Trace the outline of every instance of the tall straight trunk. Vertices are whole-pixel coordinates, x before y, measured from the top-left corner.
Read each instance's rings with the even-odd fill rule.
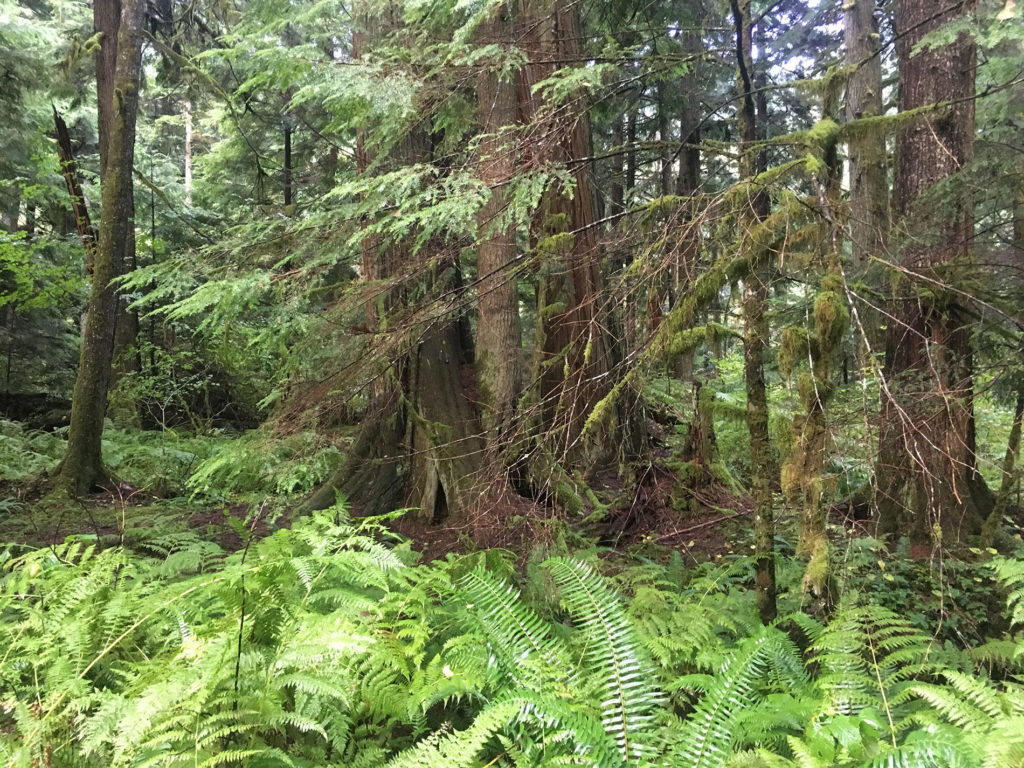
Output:
[[[610,211],[611,215],[621,214],[625,209],[624,185],[625,181],[625,115],[614,119],[612,126],[612,151],[615,153],[612,158],[612,173],[610,199]]]
[[[772,496],[772,479],[775,473],[768,430],[768,408],[763,359],[767,350],[769,331],[765,310],[770,288],[767,268],[757,268],[743,280],[742,302],[744,325],[744,374],[747,398],[747,424],[750,442],[752,494],[754,499],[755,579],[759,612],[763,623],[769,623],[777,616],[774,550],[774,522]],[[736,37],[738,84],[741,100],[738,116],[741,155],[739,171],[741,182],[752,179],[762,170],[764,154],[754,148],[758,136],[751,37],[750,0],[731,0]],[[741,215],[742,226],[750,229],[769,214],[769,199],[763,191],[752,192],[747,209]]]
[[[97,0],[93,4],[94,30],[101,34],[100,45],[96,53],[97,81],[98,130],[101,185],[105,177],[111,157],[110,142],[115,123],[119,118],[119,106],[115,101],[116,83],[121,41],[120,26],[123,22],[124,8],[121,0]],[[125,352],[136,343],[139,323],[137,314],[128,310],[127,301],[118,296],[114,323],[115,329],[112,372],[107,384],[112,389],[121,374],[137,369],[132,357]],[[124,240],[118,246],[113,276],[119,276],[135,265],[134,201],[134,178],[129,167],[126,193],[129,206],[125,215],[129,224]],[[135,420],[131,407],[120,407],[116,409],[119,417]],[[142,12],[145,17],[146,8]]]
[[[114,335],[118,309],[117,293],[111,282],[124,262],[132,225],[132,179],[136,122],[141,74],[142,30],[146,4],[141,0],[126,0],[122,3],[115,71],[111,86],[116,96],[107,115],[109,128],[102,181],[102,207],[92,286],[83,335],[79,368],[72,396],[72,409],[67,452],[59,471],[59,483],[73,494],[84,494],[106,478],[102,463],[101,443],[114,346]]]
[[[293,179],[292,156],[292,129],[291,125],[286,123],[284,127],[284,154],[283,177],[283,198],[285,209],[293,204]]]
[[[96,51],[96,66],[99,152],[100,156],[100,175],[102,180],[109,157],[109,140],[113,127],[116,109],[113,101],[118,58],[119,34],[123,11],[121,0],[96,0],[93,4],[94,31],[100,34],[100,44]]]
[[[680,132],[681,140],[679,172],[676,185],[676,195],[689,198],[685,210],[675,262],[673,266],[673,294],[679,296],[684,285],[689,284],[695,274],[700,255],[702,236],[695,196],[701,185],[701,155],[700,151],[702,111],[700,97],[702,87],[700,81],[700,56],[703,50],[700,33],[687,29],[681,36],[683,53],[691,67],[680,79],[682,106],[680,113]],[[693,378],[694,352],[688,351],[681,355],[676,366],[676,376],[681,381],[689,381]]]
[[[972,207],[963,187],[937,198],[929,192],[958,172],[973,158],[976,47],[966,33],[947,46],[915,52],[915,46],[925,35],[970,13],[974,3],[951,0],[901,0],[896,6],[895,23],[900,79],[899,109],[903,112],[946,101],[951,104],[938,113],[929,113],[900,128],[892,206],[906,237],[899,255],[899,273],[893,279],[893,293],[887,333],[877,478],[880,521],[883,531],[910,535],[917,543],[957,540],[977,531],[995,501],[978,472],[973,439],[973,369],[970,314],[955,296],[936,297],[935,286],[954,281],[969,267],[973,227]]]
[[[538,307],[543,338],[539,361],[541,402],[544,426],[558,437],[560,458],[580,466],[590,464],[595,458],[582,455],[580,439],[583,427],[594,406],[610,390],[611,351],[600,304],[602,291],[593,186],[588,163],[579,162],[590,154],[589,122],[582,95],[559,111],[572,110],[571,120],[560,115],[555,123],[537,103],[531,87],[551,75],[554,60],[576,60],[580,55],[580,33],[576,16],[578,9],[569,3],[532,0],[521,25],[525,48],[530,60],[519,86],[520,100],[528,122],[540,118],[555,136],[537,149],[543,156],[571,170],[576,185],[570,196],[565,190],[551,189],[547,197],[541,236],[558,241],[558,256],[565,266],[541,277]],[[598,452],[608,453],[606,446]]]
[[[637,116],[639,109],[640,98],[643,94],[638,94],[636,105],[629,109],[626,122],[626,140],[627,150],[625,159],[626,163],[625,178],[625,193],[627,200],[636,187],[638,167],[637,138]]]
[[[881,257],[888,238],[889,222],[889,193],[887,180],[885,132],[879,130],[853,131],[848,142],[850,192],[849,230],[854,264],[862,263],[872,256]],[[881,116],[883,112],[881,54],[881,40],[875,12],[875,0],[849,0],[844,6],[844,39],[846,50],[846,66],[853,69],[847,81],[845,111],[845,121]]]
[[[515,173],[515,154],[513,142],[500,131],[515,124],[517,115],[516,83],[500,77],[495,69],[490,67],[479,73],[477,85],[477,105],[480,123],[484,136],[479,145],[478,176],[491,189],[491,196],[478,215],[479,242],[477,248],[478,331],[475,358],[482,424],[492,454],[511,439],[521,379],[519,360],[522,346],[516,275],[511,269],[517,257],[515,227],[500,224],[506,205],[505,186]],[[496,17],[480,29],[484,44],[499,44],[512,40],[512,28],[508,7],[503,5],[495,10]]]
[[[656,92],[660,165],[660,195],[666,196],[671,194],[673,185],[673,149],[670,145],[671,137],[671,123],[670,116],[667,106],[667,96],[668,86],[666,81],[662,80],[657,83]]]

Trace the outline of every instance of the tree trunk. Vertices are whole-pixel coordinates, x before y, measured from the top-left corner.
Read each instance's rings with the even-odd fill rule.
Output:
[[[516,156],[512,141],[500,132],[516,123],[516,83],[502,79],[494,68],[487,68],[478,75],[477,90],[479,118],[484,135],[479,146],[478,177],[491,189],[491,196],[478,215],[477,273],[478,315],[475,361],[482,423],[491,459],[513,438],[515,412],[521,386],[520,357],[522,346],[516,273],[512,270],[517,254],[515,228],[500,224],[506,205],[504,187],[515,172]],[[501,44],[513,38],[508,6],[503,5],[496,9],[496,18],[481,28],[483,44]]]
[[[886,165],[886,138],[883,130],[862,130],[852,132],[848,141],[850,192],[849,230],[854,264],[861,264],[871,257],[880,257],[884,252],[889,226],[889,196]],[[850,0],[844,6],[844,38],[846,49],[846,65],[854,69],[847,82],[845,112],[846,121],[882,116],[883,112],[881,56],[881,43],[875,11],[875,0]]]
[[[292,157],[292,128],[290,124],[286,123],[284,127],[284,154],[283,177],[283,202],[286,210],[293,204],[293,180]],[[288,210],[284,211],[288,216]]]
[[[96,55],[97,77],[98,133],[101,185],[105,178],[111,156],[110,144],[114,123],[118,118],[118,105],[114,102],[121,40],[120,31],[124,10],[121,0],[97,0],[93,5],[94,29],[102,35]],[[139,325],[137,313],[128,310],[126,301],[118,295],[114,321],[115,331],[111,374],[107,383],[108,389],[113,389],[121,374],[138,369],[134,356],[127,354],[129,348],[136,345]],[[135,266],[134,197],[134,178],[130,167],[127,178],[129,207],[127,213],[129,225],[123,243],[119,243],[113,276],[118,276]],[[138,417],[132,404],[118,403],[114,410],[118,420],[137,421]],[[145,18],[146,7],[141,11]]]
[[[941,289],[969,267],[973,225],[971,205],[962,187],[954,188],[950,204],[944,205],[928,192],[958,172],[973,158],[975,45],[965,33],[950,45],[914,53],[914,48],[924,35],[969,13],[973,3],[948,0],[903,0],[897,5],[895,21],[901,87],[899,105],[902,112],[949,100],[952,104],[940,113],[929,113],[900,129],[892,206],[907,236],[899,256],[899,272],[893,279],[892,317],[887,330],[877,482],[880,523],[884,532],[910,535],[915,542],[956,542],[977,531],[992,508],[993,497],[978,472],[973,442],[973,368],[970,317],[959,295]]]
[[[109,129],[102,182],[102,207],[91,294],[85,322],[78,374],[75,383],[67,453],[59,470],[59,483],[75,495],[85,494],[105,479],[102,463],[101,444],[111,370],[118,305],[117,293],[111,282],[124,262],[132,224],[132,179],[136,122],[141,72],[142,30],[146,4],[140,0],[125,0],[122,6],[116,66],[111,84],[113,108],[106,113]]]
[[[193,173],[193,129],[192,100],[187,95],[182,107],[184,123],[184,203],[187,208],[192,207]]]
[[[769,277],[765,268],[759,268],[744,279],[742,301],[744,324],[744,374],[747,398],[747,424],[750,441],[752,494],[754,499],[755,579],[759,612],[764,624],[770,623],[776,616],[776,599],[772,481],[775,472],[768,429],[768,410],[763,359],[768,347],[769,329],[764,309],[769,295]],[[740,167],[740,182],[754,178],[762,169],[764,155],[755,148],[757,133],[757,118],[753,86],[753,69],[750,14],[750,0],[731,0],[735,27],[738,70],[738,85],[742,99],[738,114],[738,128],[741,154]],[[748,207],[741,215],[741,227],[748,229],[768,216],[769,200],[766,193],[762,191],[753,194]]]
[[[703,49],[700,33],[688,29],[682,33],[683,53],[692,66],[681,78],[682,106],[680,113],[681,136],[680,169],[676,186],[676,195],[688,198],[681,228],[677,255],[673,268],[673,294],[678,298],[684,285],[689,284],[696,272],[702,241],[700,225],[695,196],[701,185],[701,157],[700,150],[702,113],[700,98],[701,88],[699,68],[699,57]],[[679,357],[676,367],[676,377],[684,383],[693,379],[694,351],[687,351]]]
[[[589,155],[589,123],[583,97],[577,96],[574,103],[563,106],[557,119],[543,112],[531,87],[549,76],[553,70],[552,61],[578,59],[581,48],[576,6],[557,1],[552,5],[535,6],[525,14],[522,37],[530,60],[520,85],[520,98],[527,120],[541,120],[555,138],[536,148],[544,158],[570,170],[576,184],[571,196],[564,190],[551,190],[546,201],[541,238],[555,245],[553,255],[565,264],[541,277],[539,310],[543,339],[539,363],[543,422],[549,434],[556,437],[558,459],[581,468],[590,468],[599,457],[589,454],[579,439],[585,422],[593,408],[610,389],[611,351],[599,299],[602,289],[593,187],[588,164],[579,161]],[[608,454],[607,446],[599,446],[598,453]],[[571,110],[572,119],[564,118],[565,109]]]
[[[625,209],[624,183],[625,179],[625,116],[621,115],[614,120],[612,126],[612,151],[615,153],[612,158],[612,171],[610,201],[610,214],[614,216],[623,213]]]
[[[371,388],[371,403],[359,434],[342,468],[309,500],[309,507],[319,508],[333,504],[336,489],[356,503],[366,515],[389,511],[403,501],[418,508],[427,522],[449,521],[453,525],[468,526],[480,502],[481,470],[484,444],[478,419],[462,385],[462,367],[469,358],[460,331],[460,318],[447,315],[426,321],[408,332],[412,347],[398,352]],[[397,280],[410,266],[414,235],[396,242],[386,242],[373,235],[363,240],[362,273],[367,282]],[[406,302],[402,286],[386,287],[384,297],[375,297],[366,304],[366,328],[382,335],[390,325],[388,313]],[[430,142],[422,130],[413,128],[402,143],[391,150],[386,162],[398,166],[430,161]],[[461,279],[457,262],[438,258],[441,263],[431,268],[426,276],[428,296],[444,292]],[[357,169],[364,173],[370,167],[373,149],[367,147],[363,131],[357,138]],[[361,32],[356,37],[356,56],[366,37]]]

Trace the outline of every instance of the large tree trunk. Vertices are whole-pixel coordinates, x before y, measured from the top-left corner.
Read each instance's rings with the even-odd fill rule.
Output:
[[[889,196],[886,165],[886,138],[884,130],[854,130],[848,141],[850,192],[850,222],[849,227],[854,264],[860,264],[872,257],[881,257],[888,237],[889,221]],[[846,87],[845,119],[849,121],[881,116],[883,112],[881,59],[881,43],[875,11],[875,0],[850,0],[844,6],[844,36],[847,66],[853,68]]]
[[[456,317],[445,315],[422,322],[416,329],[392,331],[411,341],[408,349],[386,343],[385,348],[395,347],[387,369],[371,386],[371,403],[356,441],[349,452],[343,467],[310,500],[309,507],[320,508],[331,505],[338,490],[368,514],[383,513],[400,505],[403,499],[429,522],[447,521],[454,525],[467,525],[480,503],[481,469],[484,443],[478,418],[464,390],[461,373],[469,357]],[[383,284],[384,296],[374,297],[366,304],[366,326],[372,331],[383,335],[392,326],[388,314],[403,305],[407,297],[401,285],[386,285],[418,271],[411,268],[413,236],[397,242],[384,242],[375,235],[363,240],[362,275],[367,282]],[[429,141],[422,130],[412,129],[405,140],[378,161],[397,166],[430,161]],[[427,295],[447,291],[460,276],[458,263],[443,259],[417,278],[428,282]],[[357,168],[366,173],[374,159],[373,149],[366,146],[364,133],[357,140]],[[356,56],[368,37],[361,34],[356,37]]]
[[[112,83],[113,108],[100,116],[109,126],[102,181],[102,207],[91,294],[85,322],[78,374],[75,383],[67,454],[60,468],[59,483],[74,494],[84,494],[106,477],[102,465],[101,442],[113,353],[118,304],[117,292],[111,282],[124,262],[133,224],[132,181],[136,121],[138,106],[141,69],[142,31],[146,3],[141,0],[126,0],[122,5],[115,73]]]
[[[557,0],[552,4],[531,3],[522,24],[523,45],[531,60],[520,83],[520,99],[526,119],[540,136],[554,136],[540,142],[538,163],[546,159],[569,169],[576,185],[571,195],[565,190],[550,190],[540,228],[540,239],[552,244],[539,247],[564,264],[562,268],[549,268],[539,281],[538,308],[542,340],[538,363],[542,420],[549,434],[556,437],[556,458],[581,468],[590,468],[599,457],[586,450],[580,439],[587,416],[611,387],[612,353],[600,302],[602,291],[593,186],[588,165],[580,160],[589,156],[589,122],[582,96],[554,112],[546,111],[532,90],[534,84],[547,78],[554,69],[553,61],[576,61],[582,48],[575,6]]]
[[[491,196],[478,215],[477,271],[478,319],[475,359],[482,423],[492,460],[513,437],[515,412],[521,385],[520,358],[522,346],[516,275],[512,270],[517,254],[515,228],[499,224],[506,207],[505,185],[515,172],[516,155],[512,141],[499,132],[516,123],[516,83],[501,79],[494,67],[480,72],[477,85],[478,111],[484,136],[479,145],[478,176],[491,189]],[[483,26],[481,31],[483,44],[500,44],[512,39],[512,29],[508,7],[503,5],[496,10],[496,19]]]
[[[762,267],[747,275],[743,282],[744,352],[744,374],[747,398],[747,424],[750,441],[751,481],[754,504],[755,574],[758,607],[763,623],[770,623],[776,616],[776,595],[774,551],[774,523],[772,499],[772,479],[775,474],[768,429],[768,410],[763,359],[767,350],[769,332],[765,309],[769,293],[769,277],[766,268]],[[754,89],[750,10],[750,0],[732,0],[738,67],[738,85],[742,101],[737,115],[741,149],[740,172],[741,183],[751,179],[764,168],[764,155],[754,147],[758,133]],[[768,216],[770,202],[765,191],[753,192],[748,207],[741,215],[742,226],[748,229]]]
[[[913,53],[921,37],[969,12],[973,3],[950,0],[902,0],[897,6],[895,21],[901,81],[899,105],[903,112],[947,101],[952,105],[906,124],[898,133],[893,208],[906,234],[893,283],[892,316],[887,329],[877,483],[880,520],[883,531],[909,535],[919,543],[940,539],[952,543],[978,530],[994,501],[976,468],[973,420],[973,370],[970,315],[958,294],[940,289],[969,269],[973,224],[971,204],[959,186],[938,198],[927,193],[958,172],[972,159],[974,134],[975,46],[965,33],[948,46]]]

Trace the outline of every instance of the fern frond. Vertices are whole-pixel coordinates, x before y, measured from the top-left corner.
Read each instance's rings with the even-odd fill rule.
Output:
[[[755,684],[763,678],[771,665],[771,655],[790,654],[794,651],[788,643],[780,642],[780,632],[768,626],[759,635],[744,642],[728,658],[678,735],[674,736],[677,744],[670,753],[668,764],[674,767],[707,768],[724,765],[732,751],[734,738],[745,710],[756,707]],[[791,662],[776,662],[777,668],[791,667]]]
[[[614,737],[626,762],[646,756],[653,710],[663,699],[661,692],[653,685],[654,669],[642,651],[619,598],[598,573],[588,565],[578,561],[556,558],[547,563],[566,607],[588,637],[583,663],[587,673],[600,681],[602,721],[607,733]]]

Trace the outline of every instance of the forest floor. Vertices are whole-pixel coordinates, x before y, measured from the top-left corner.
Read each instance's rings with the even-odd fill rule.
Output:
[[[160,498],[125,483],[75,500],[46,498],[37,491],[24,496],[26,485],[9,482],[0,484],[0,496],[21,497],[17,514],[0,514],[0,540],[35,547],[53,547],[72,536],[98,542],[103,546],[131,545],[135,539],[146,540],[154,528],[187,530],[229,552],[243,548],[250,538],[260,539],[278,529],[288,528],[302,511],[302,498],[284,498],[260,503],[237,501],[216,504],[184,497]],[[608,508],[602,520],[591,521],[586,527],[602,547],[613,551],[678,549],[693,565],[737,553],[735,542],[747,539],[749,501],[719,489],[708,489],[707,494],[692,492],[692,511],[681,513],[668,504],[673,480],[665,473],[652,485],[641,486],[629,502]],[[498,510],[482,511],[472,523],[460,526],[424,521],[412,511],[388,521],[391,529],[406,540],[429,561],[479,548],[480,535],[487,539],[487,546],[498,545],[523,555],[534,545],[552,540],[580,522],[521,499]],[[498,523],[485,522],[490,513]]]

